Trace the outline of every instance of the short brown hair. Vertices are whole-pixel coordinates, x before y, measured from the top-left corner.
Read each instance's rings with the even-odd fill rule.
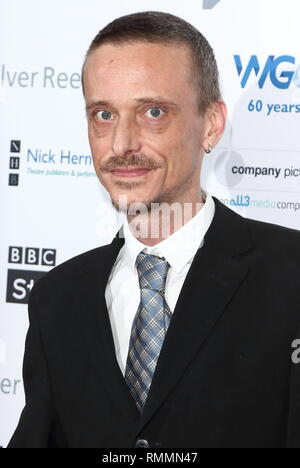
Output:
[[[114,20],[101,29],[95,37],[88,48],[82,68],[82,88],[84,94],[83,72],[86,61],[89,55],[102,44],[109,43],[121,44],[124,43],[132,43],[140,41],[156,43],[182,43],[188,45],[192,59],[192,76],[199,92],[198,105],[199,112],[203,112],[207,109],[209,105],[221,98],[219,83],[219,75],[214,53],[212,48],[206,39],[196,28],[186,21],[179,17],[168,13],[156,11],[146,11],[125,15]]]

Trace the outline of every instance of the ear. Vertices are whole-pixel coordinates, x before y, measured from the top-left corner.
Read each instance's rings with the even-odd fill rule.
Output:
[[[203,138],[202,145],[205,152],[209,153],[214,146],[218,143],[224,131],[225,125],[226,124],[227,110],[225,102],[222,100],[218,100],[210,105],[206,111],[205,116],[205,132]]]

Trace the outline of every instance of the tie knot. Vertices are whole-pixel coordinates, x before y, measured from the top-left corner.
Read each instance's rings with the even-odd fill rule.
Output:
[[[142,251],[137,257],[136,261],[136,265],[139,277],[140,289],[152,289],[164,293],[165,289],[166,279],[167,275],[170,265],[164,257],[159,257],[155,255],[147,254]]]

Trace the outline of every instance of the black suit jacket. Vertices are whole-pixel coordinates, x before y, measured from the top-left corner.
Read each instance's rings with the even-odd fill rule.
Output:
[[[205,237],[203,247],[197,251],[179,296],[157,364],[155,373],[142,416],[138,412],[117,362],[112,333],[104,294],[110,271],[125,239],[116,236],[110,244],[84,253],[52,269],[32,289],[29,302],[30,325],[26,340],[23,373],[27,403],[8,447],[96,447],[101,448],[134,447],[138,439],[146,439],[151,447],[163,448],[282,447],[300,447],[300,364],[292,364],[292,341],[300,337],[300,231],[244,218],[226,207],[214,197],[216,205],[215,217]]]

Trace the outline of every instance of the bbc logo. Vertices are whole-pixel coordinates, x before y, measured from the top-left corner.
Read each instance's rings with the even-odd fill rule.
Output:
[[[35,265],[52,266],[56,266],[56,249],[38,248],[28,247],[10,246],[9,249],[8,262],[15,264]]]

